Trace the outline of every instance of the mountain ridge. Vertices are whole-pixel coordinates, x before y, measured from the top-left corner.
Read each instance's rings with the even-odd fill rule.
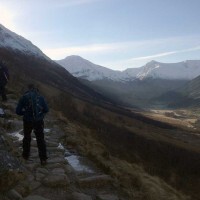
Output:
[[[31,82],[41,82],[46,85],[58,88],[70,94],[79,98],[85,99],[89,101],[94,101],[97,99],[105,101],[110,101],[104,97],[90,88],[81,83],[78,79],[74,77],[64,68],[49,58],[36,46],[31,42],[23,37],[11,31],[2,25],[0,23],[0,57],[6,64],[10,72],[12,79],[8,82],[14,82],[13,87],[17,85],[21,87],[25,87],[20,83],[25,81],[27,84]],[[26,75],[21,76],[25,73]]]
[[[50,58],[49,58],[36,46],[30,41],[19,35],[14,32],[11,31],[5,27],[1,24],[0,25],[0,47],[3,48],[7,48],[12,49],[12,50],[21,52],[21,53],[34,56],[46,59],[50,61]]]
[[[191,80],[197,77],[200,73],[200,60],[189,60],[176,63],[163,63],[155,61],[154,60],[149,62],[145,65],[141,67],[137,68],[129,68],[123,71],[112,70],[108,68],[95,64],[79,56],[72,55],[74,56],[69,56],[61,60],[57,60],[56,62],[61,65],[65,68],[74,76],[80,78],[86,79],[90,81],[93,81],[107,79],[115,81],[125,82],[130,81],[137,79],[142,80],[148,78],[156,78],[172,80],[178,79],[179,80]]]

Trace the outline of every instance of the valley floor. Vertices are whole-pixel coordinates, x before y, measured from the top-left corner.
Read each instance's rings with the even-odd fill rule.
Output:
[[[152,110],[140,112],[143,115],[151,119],[165,123],[173,126],[177,128],[177,130],[175,131],[171,131],[164,134],[160,133],[156,135],[156,134],[152,137],[162,136],[160,137],[164,136],[169,139],[173,143],[180,143],[181,146],[187,147],[197,151],[198,152],[200,152],[200,110],[196,109],[190,109],[170,110],[164,109],[166,110],[157,109],[159,110],[153,109]]]
[[[200,118],[200,110],[195,109],[188,109],[170,110],[159,110],[153,109],[148,112],[143,112],[143,114],[156,120],[171,124],[179,127],[183,127],[190,128],[193,130],[198,130],[200,126],[200,122],[198,121]]]

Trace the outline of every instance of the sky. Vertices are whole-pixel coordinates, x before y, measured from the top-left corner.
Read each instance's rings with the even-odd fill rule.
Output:
[[[168,63],[173,63],[188,60],[200,60],[200,14],[199,10],[200,6],[200,0],[56,0],[0,0],[0,23],[9,29],[29,40],[38,47],[48,56],[54,60],[59,60],[71,55],[78,55],[96,64],[101,65],[116,70],[124,70],[128,68],[140,67],[152,60]]]

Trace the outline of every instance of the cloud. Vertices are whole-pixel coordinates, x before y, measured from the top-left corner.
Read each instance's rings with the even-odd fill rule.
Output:
[[[94,54],[96,53],[101,54],[105,54],[115,52],[126,51],[130,49],[133,49],[142,48],[142,46],[152,46],[150,45],[153,44],[155,44],[155,42],[149,41],[143,40],[145,41],[136,41],[120,42],[112,43],[92,44],[77,46],[73,46],[57,48],[51,48],[43,49],[44,52],[51,57],[56,58],[62,58],[68,55],[72,55],[77,54],[75,55],[84,54]],[[151,43],[152,44],[149,44],[147,43]]]
[[[196,46],[196,47],[186,49],[174,51],[161,53],[153,55],[147,56],[138,57],[129,59],[126,61],[130,61],[145,60],[154,59],[156,58],[163,57],[175,54],[189,52],[200,50],[200,46]]]
[[[126,56],[131,55],[136,55],[143,54],[149,52],[147,56],[140,56],[132,58],[126,58],[125,62],[154,59],[161,57],[168,56],[173,54],[182,53],[186,52],[199,50],[200,46],[198,46],[191,48],[187,48],[183,49],[183,47],[192,46],[198,42],[200,37],[174,37],[172,38],[168,38],[148,40],[132,41],[123,42],[95,44],[82,45],[78,46],[73,46],[57,48],[43,48],[42,50],[50,57],[54,59],[60,59],[65,57],[69,55],[74,55],[87,56],[91,57],[91,55],[101,56],[104,55],[108,57],[114,55],[116,56],[116,60],[118,60],[121,58],[116,54],[121,55],[121,53],[126,54]],[[153,51],[157,51],[158,53],[152,55],[149,53]],[[178,47],[182,50],[172,50]],[[163,51],[168,49],[171,51]]]
[[[154,59],[155,58],[162,57],[174,54],[177,53],[175,51],[171,51],[171,52],[160,53],[158,54],[147,56],[132,58],[128,60],[130,61],[145,60]]]
[[[175,52],[178,53],[182,53],[189,52],[196,51],[200,50],[200,46],[196,46],[196,47],[186,49]]]

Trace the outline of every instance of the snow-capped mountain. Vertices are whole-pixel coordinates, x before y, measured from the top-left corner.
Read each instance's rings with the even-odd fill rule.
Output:
[[[47,59],[49,59],[39,48],[34,45],[28,40],[4,27],[4,26],[0,24],[0,48],[7,48],[11,49],[15,51],[18,51],[24,54],[30,55]]]
[[[191,80],[200,75],[200,60],[195,60],[187,61],[176,63],[161,63],[156,61],[152,61],[148,63],[144,66],[139,68],[130,68],[123,71],[116,71],[94,64],[78,56],[69,56],[62,60],[55,61],[61,65],[69,71],[73,76],[89,80],[90,81],[100,80],[107,79],[111,80],[116,81],[124,82],[137,79],[142,80],[148,78],[174,80]]]
[[[139,73],[135,76],[141,80],[149,77],[154,78],[166,79],[171,80],[191,80],[195,78],[199,75],[200,75],[200,60],[188,60],[190,61],[186,61],[177,63],[161,63],[156,61],[152,61],[148,63],[144,66],[139,69],[141,69]]]
[[[55,61],[59,64],[68,70],[73,76],[89,80],[90,81],[106,79],[117,80],[121,80],[122,76],[122,75],[120,71],[116,71],[94,64],[87,60],[79,56],[72,55],[65,58],[66,59]]]

